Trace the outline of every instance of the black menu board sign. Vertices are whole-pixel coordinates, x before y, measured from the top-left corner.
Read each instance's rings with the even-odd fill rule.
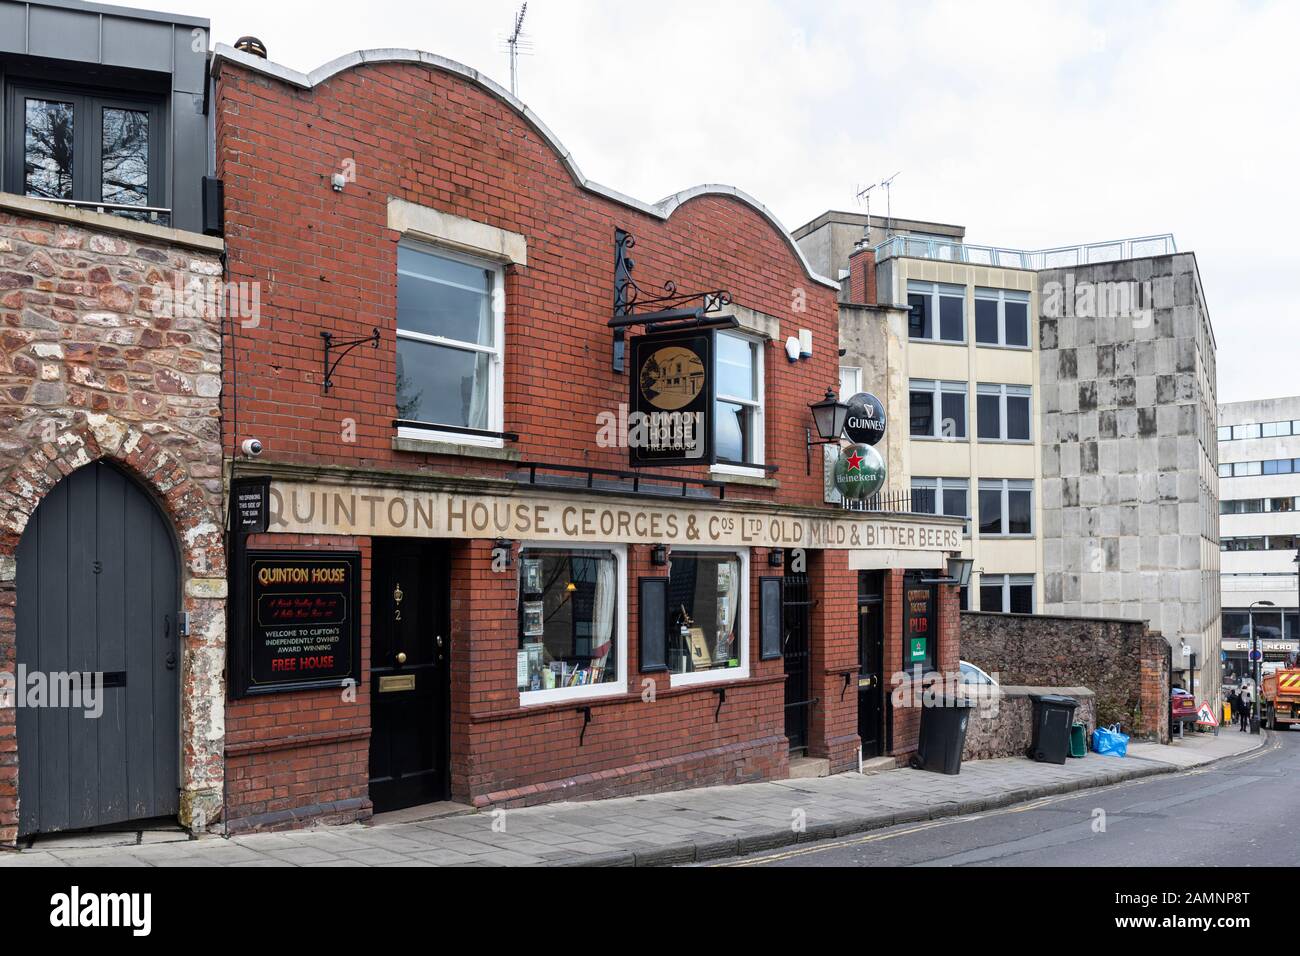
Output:
[[[258,551],[247,552],[244,593],[248,595],[245,609],[248,640],[246,693],[253,694],[341,686],[359,679],[360,635],[359,620],[360,554],[352,552]]]

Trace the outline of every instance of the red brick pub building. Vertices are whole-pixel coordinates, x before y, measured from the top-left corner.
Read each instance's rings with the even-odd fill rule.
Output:
[[[838,380],[837,284],[812,273],[788,234],[762,205],[731,187],[698,186],[651,206],[585,180],[566,149],[530,110],[471,69],[429,54],[396,50],[351,54],[305,76],[225,46],[215,53],[217,174],[224,184],[228,282],[261,284],[261,316],[228,327],[223,408],[228,474],[250,503],[250,533],[231,548],[230,696],[225,719],[226,818],[233,831],[345,819],[440,800],[504,807],[787,777],[793,756],[824,759],[831,773],[857,768],[860,754],[904,756],[916,748],[919,711],[879,705],[890,676],[912,661],[903,639],[905,582],[930,637],[921,664],[949,672],[957,668],[957,589],[935,581],[960,543],[960,521],[907,514],[848,512],[826,503],[821,448],[806,449],[811,409]],[[632,469],[627,439],[629,387],[652,378],[661,397],[709,396],[718,463]],[[670,281],[690,323],[696,292],[728,292],[703,319],[731,326],[707,332],[708,354],[661,347],[647,365],[632,346],[647,328],[629,327],[624,371],[614,370],[614,312],[650,313]],[[635,290],[615,275],[619,249],[632,256]],[[257,480],[268,481],[266,531],[260,531]]]

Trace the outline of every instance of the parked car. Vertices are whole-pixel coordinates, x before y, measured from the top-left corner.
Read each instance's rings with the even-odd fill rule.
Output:
[[[1198,709],[1194,696],[1182,688],[1173,687],[1170,694],[1170,722],[1171,728],[1180,725],[1184,726],[1195,725],[1198,713]]]
[[[961,682],[965,684],[997,686],[997,681],[975,664],[962,660],[959,664]]]

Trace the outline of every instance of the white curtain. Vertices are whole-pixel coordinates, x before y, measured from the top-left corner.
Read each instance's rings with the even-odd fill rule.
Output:
[[[603,665],[611,652],[615,621],[616,581],[617,560],[612,556],[599,558],[596,562],[596,585],[595,589],[592,632],[592,665]]]
[[[482,353],[473,353],[476,359],[467,418],[468,427],[487,430],[492,426],[487,413],[493,373],[493,357]],[[495,341],[495,317],[493,299],[494,292],[493,281],[490,276],[486,282],[487,293],[481,297],[480,316],[476,344],[493,346],[500,349],[502,344]]]
[[[740,572],[739,562],[732,560],[719,567],[727,567],[729,571],[729,586],[726,592],[726,619],[720,622],[723,635],[728,638],[732,636],[737,612],[737,607],[741,591],[739,578]],[[733,645],[730,656],[735,657],[738,651]]]

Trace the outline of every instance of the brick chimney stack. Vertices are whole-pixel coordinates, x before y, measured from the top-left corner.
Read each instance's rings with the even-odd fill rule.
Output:
[[[850,303],[873,305],[877,304],[876,265],[874,249],[864,241],[856,247],[849,259],[849,299]]]

